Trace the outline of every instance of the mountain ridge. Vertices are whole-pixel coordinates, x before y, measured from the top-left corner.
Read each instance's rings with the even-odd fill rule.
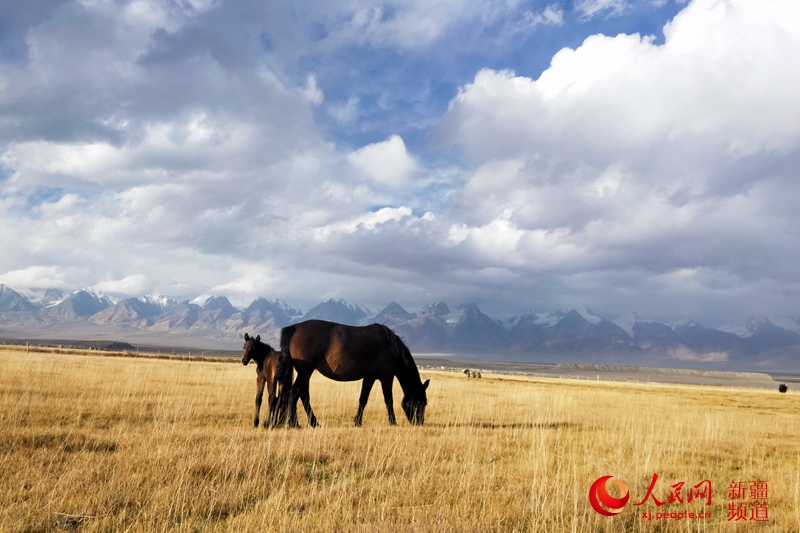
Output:
[[[761,368],[769,366],[800,373],[800,333],[780,326],[800,323],[796,317],[751,319],[737,330],[747,332],[743,337],[733,332],[736,328],[708,328],[690,320],[669,324],[660,323],[632,312],[611,321],[585,308],[564,309],[545,314],[528,311],[505,321],[496,320],[482,312],[476,303],[467,303],[451,306],[444,302],[434,302],[414,312],[393,301],[376,313],[346,300],[330,298],[304,313],[281,300],[258,297],[244,309],[235,308],[225,296],[217,295],[179,302],[167,296],[157,295],[118,299],[87,290],[77,291],[53,303],[56,290],[43,291],[39,300],[0,283],[0,336],[19,335],[31,336],[40,330],[51,336],[56,332],[84,332],[95,337],[121,335],[129,339],[191,338],[197,341],[235,347],[245,332],[258,334],[276,344],[281,328],[292,323],[313,318],[355,325],[377,322],[392,327],[415,352],[465,353],[489,357],[510,354],[567,363],[660,364],[700,365],[710,368]]]

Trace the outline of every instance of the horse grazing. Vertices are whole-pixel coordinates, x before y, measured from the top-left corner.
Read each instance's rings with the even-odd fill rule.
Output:
[[[396,375],[404,394],[401,406],[411,424],[420,425],[424,424],[424,413],[427,403],[426,390],[429,384],[429,379],[422,384],[418,370],[409,350],[400,338],[388,327],[378,324],[356,327],[320,320],[309,320],[281,329],[281,350],[290,357],[297,375],[291,390],[289,401],[289,416],[291,425],[297,425],[296,402],[303,391],[308,391],[308,382],[315,369],[327,378],[338,381],[350,381],[363,380],[358,409],[354,421],[356,426],[361,426],[364,409],[375,381],[380,380],[390,424],[396,425],[393,403],[392,390],[393,380]]]
[[[253,339],[245,332],[242,363],[246,366],[250,360],[256,360],[257,384],[255,403],[254,427],[258,427],[264,389],[266,384],[268,392],[268,418],[264,422],[264,427],[274,427],[285,423],[290,390],[292,385],[293,371],[291,360],[281,352],[276,351],[268,344],[261,342],[260,335]],[[303,402],[309,417],[315,419],[308,397],[308,390],[306,387],[303,397]]]
[[[481,372],[478,370],[473,371],[473,370],[468,369],[464,369],[463,373],[469,378],[481,378]]]

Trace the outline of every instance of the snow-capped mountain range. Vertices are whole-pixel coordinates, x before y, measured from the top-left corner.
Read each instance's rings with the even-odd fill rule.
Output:
[[[546,314],[527,312],[502,322],[485,315],[476,304],[448,305],[442,301],[410,312],[395,301],[376,313],[343,299],[330,299],[304,312],[280,300],[259,298],[243,309],[236,309],[224,295],[206,296],[182,302],[164,295],[148,295],[138,298],[116,299],[87,289],[65,295],[61,290],[19,291],[0,284],[0,338],[58,338],[111,339],[143,344],[180,344],[218,348],[236,349],[243,333],[257,334],[277,345],[280,328],[298,321],[316,318],[354,325],[378,322],[392,327],[416,353],[453,353],[496,359],[502,356],[518,361],[557,362],[587,362],[659,366],[698,366],[715,368],[758,369],[766,368],[800,372],[800,317],[754,318],[742,323],[714,330],[689,320],[664,325],[633,312],[610,321],[586,308],[561,310]]]

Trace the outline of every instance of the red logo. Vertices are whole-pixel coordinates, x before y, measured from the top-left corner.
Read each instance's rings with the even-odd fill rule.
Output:
[[[608,476],[604,476],[596,480],[592,485],[589,492],[589,499],[592,506],[598,513],[607,516],[613,516],[619,514],[628,501],[630,496],[628,487],[625,483],[614,478],[613,481],[620,489],[620,497],[618,498],[611,496],[606,489],[606,482],[614,476]]]

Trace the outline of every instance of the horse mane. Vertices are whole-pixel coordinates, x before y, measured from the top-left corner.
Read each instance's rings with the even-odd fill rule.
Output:
[[[376,323],[373,325],[379,328],[387,340],[392,351],[398,355],[406,368],[412,368],[416,369],[416,364],[411,355],[410,351],[402,339],[387,326],[383,324],[378,324]]]

